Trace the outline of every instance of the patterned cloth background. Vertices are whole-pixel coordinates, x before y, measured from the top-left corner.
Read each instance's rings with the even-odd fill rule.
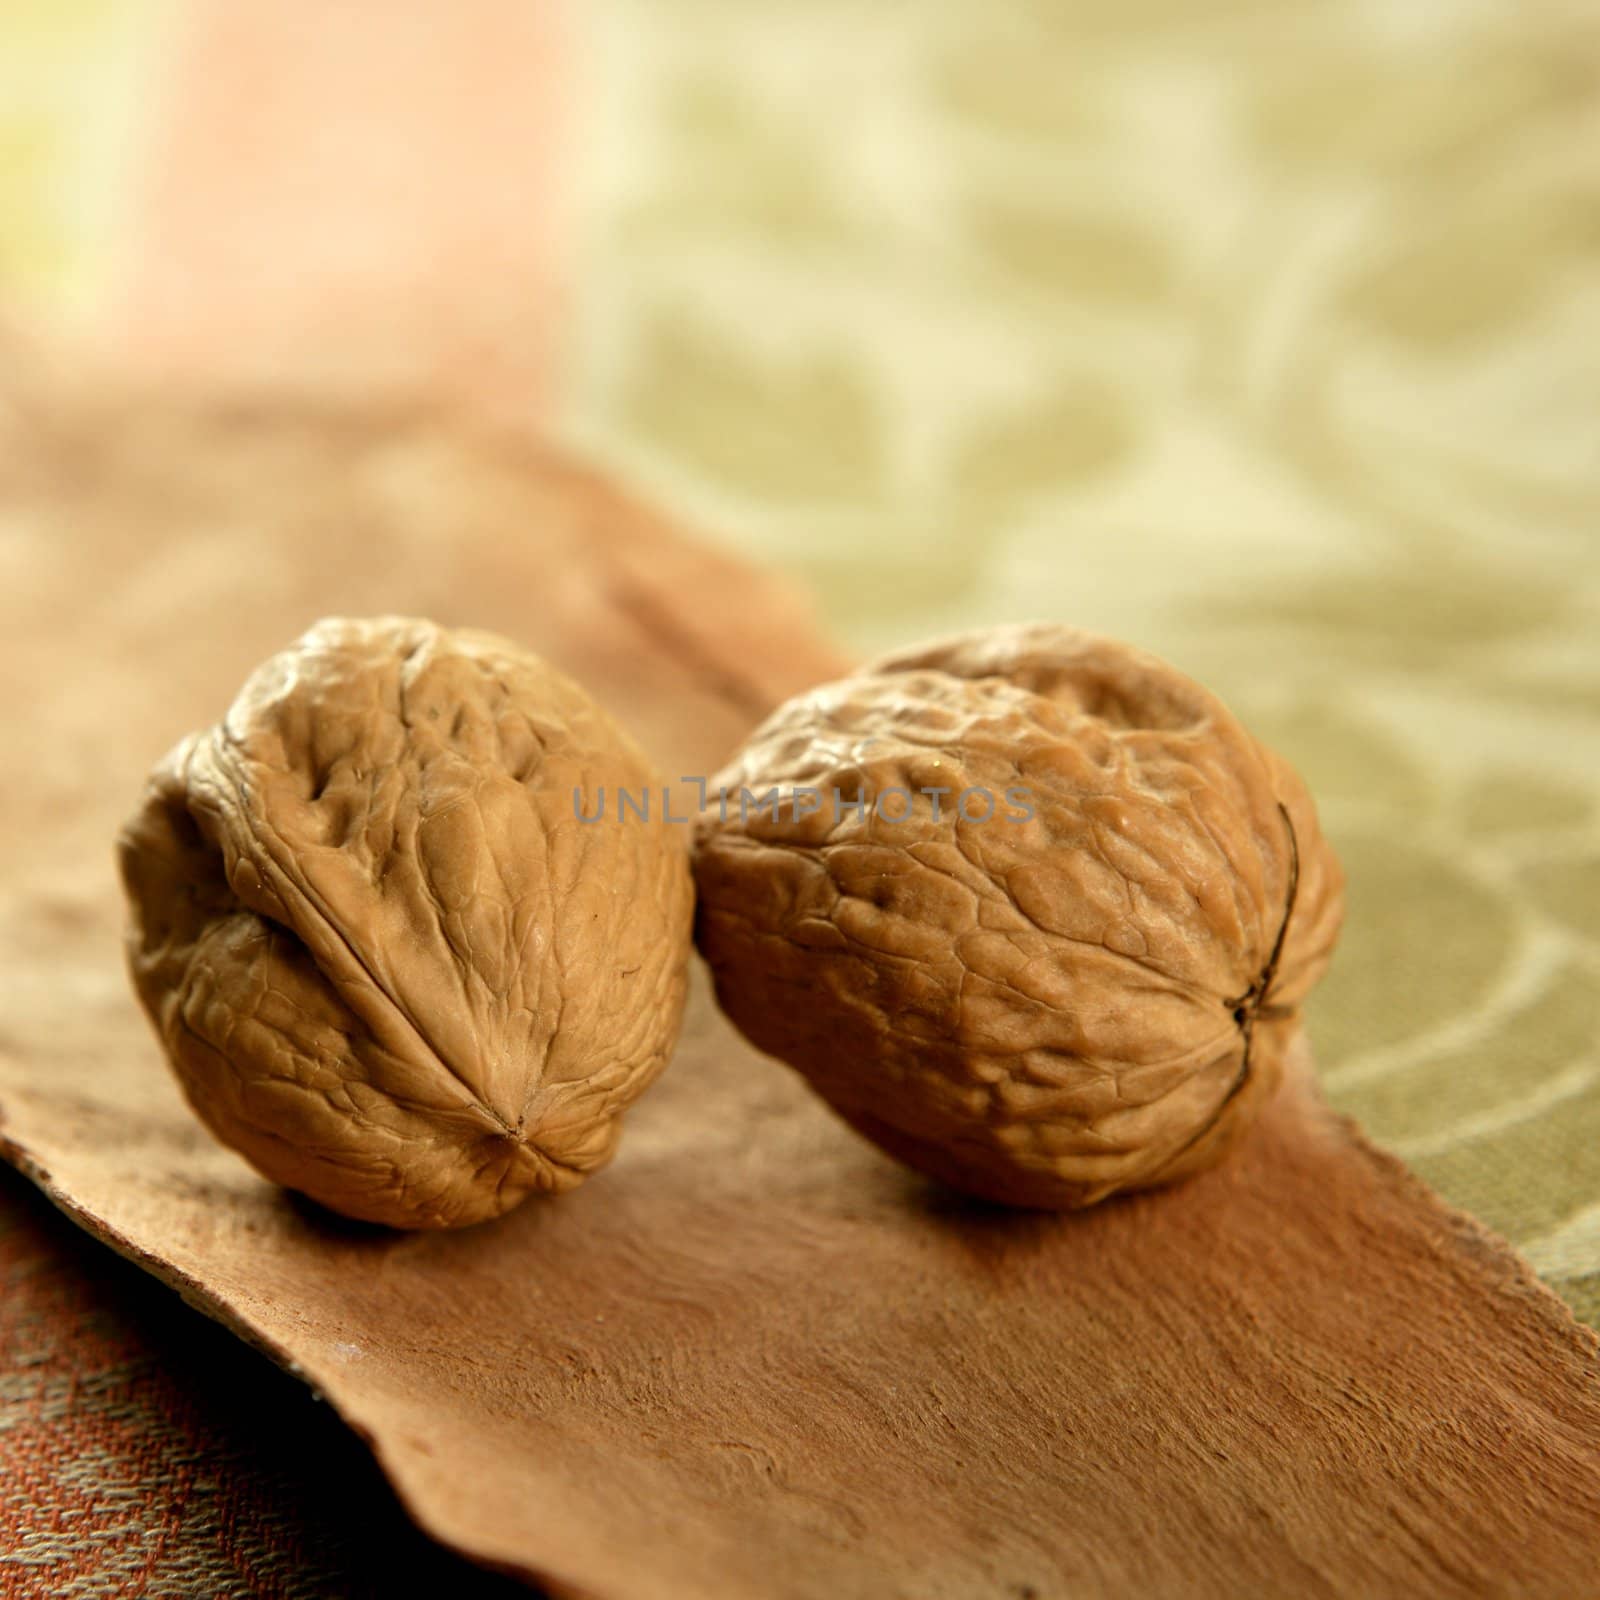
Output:
[[[1508,1235],[1583,1316],[1600,1322],[1600,19],[1590,4],[1112,0],[1064,5],[707,0],[669,7],[612,0],[603,79],[618,88],[603,120],[570,431],[679,509],[814,585],[829,624],[861,648],[1007,617],[1053,616],[1141,641],[1208,681],[1308,775],[1350,874],[1351,920],[1310,1024],[1330,1096],[1452,1200]]]
[[[1600,1323],[1600,25],[1588,0],[1085,0],[1069,5],[874,0],[610,0],[595,9],[581,288],[560,411],[560,430],[687,518],[810,584],[833,631],[863,649],[989,620],[1046,615],[1128,636],[1207,679],[1308,774],[1350,873],[1351,921],[1311,1023],[1329,1095],[1452,1200],[1510,1236],[1581,1316]],[[133,0],[6,0],[0,70],[0,294],[46,316],[81,301],[116,213],[116,162],[167,8]]]

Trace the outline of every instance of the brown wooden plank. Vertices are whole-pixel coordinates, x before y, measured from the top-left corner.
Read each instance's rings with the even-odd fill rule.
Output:
[[[675,1065],[633,1113],[614,1167],[576,1193],[460,1235],[398,1236],[337,1222],[271,1188],[211,1141],[184,1109],[124,981],[110,841],[150,762],[174,736],[217,715],[248,667],[322,613],[409,611],[505,631],[583,677],[677,774],[709,769],[770,700],[836,669],[837,659],[772,583],[692,545],[590,475],[525,447],[462,441],[422,418],[237,410],[195,418],[148,403],[113,413],[36,401],[12,411],[0,473],[8,772],[0,797],[0,1146],[73,1217],[316,1386],[366,1440],[420,1524],[470,1557],[585,1596],[1584,1595],[1600,1569],[1600,1362],[1595,1341],[1502,1244],[1447,1208],[1321,1104],[1302,1048],[1286,1088],[1235,1160],[1183,1187],[1054,1218],[968,1205],[903,1172],[839,1127],[787,1072],[736,1041],[699,986]]]

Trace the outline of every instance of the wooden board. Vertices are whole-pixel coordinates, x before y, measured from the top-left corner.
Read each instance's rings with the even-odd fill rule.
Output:
[[[317,1387],[370,1446],[416,1521],[461,1553],[573,1597],[930,1596],[1593,1595],[1600,1570],[1600,1360],[1595,1341],[1505,1246],[1441,1203],[1319,1101],[1304,1046],[1264,1123],[1227,1166],[1179,1188],[1064,1217],[1004,1213],[964,1202],[900,1170],[838,1125],[786,1071],[739,1044],[698,985],[678,1058],[630,1118],[615,1166],[575,1194],[459,1235],[401,1236],[339,1222],[269,1186],[209,1139],[184,1108],[124,980],[110,842],[149,764],[180,732],[215,718],[248,668],[322,613],[415,612],[510,633],[585,679],[678,775],[709,771],[769,702],[839,665],[781,589],[682,538],[587,474],[525,448],[452,438],[423,418],[232,410],[193,418],[148,403],[110,414],[41,401],[10,412],[0,453],[0,655],[9,764],[0,800],[0,1148],[81,1224]]]

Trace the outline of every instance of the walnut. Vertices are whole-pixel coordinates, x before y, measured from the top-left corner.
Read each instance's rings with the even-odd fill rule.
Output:
[[[1113,641],[1042,623],[975,633],[887,657],[780,706],[715,782],[696,823],[697,937],[725,1011],[756,1046],[795,1067],[841,1116],[893,1155],[952,1186],[1003,1203],[1064,1209],[1174,1179],[1213,1162],[1244,1128],[1273,1088],[1300,1005],[1328,963],[1342,914],[1342,874],[1299,777],[1245,731],[1216,696],[1153,656]]]
[[[503,1213],[532,1191],[565,1191],[606,1162],[617,1144],[621,1113],[665,1066],[684,1008],[692,899],[685,828],[667,826],[660,806],[623,826],[594,824],[601,791],[661,792],[645,757],[580,688],[542,661],[495,636],[388,618],[323,621],[253,674],[219,726],[184,739],[156,768],[140,809],[120,837],[120,864],[132,912],[127,946],[135,985],[193,1108],[212,1131],[270,1178],[351,1217],[412,1228],[461,1226]]]

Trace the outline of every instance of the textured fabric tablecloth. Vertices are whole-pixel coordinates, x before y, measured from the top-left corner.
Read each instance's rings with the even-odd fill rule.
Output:
[[[88,1600],[123,1594],[186,1600],[235,1595],[301,1600],[436,1593],[478,1600],[527,1596],[525,1586],[478,1572],[436,1547],[410,1524],[359,1440],[305,1388],[61,1216],[17,1173],[0,1166],[0,1595],[42,1600]]]
[[[1105,0],[1070,5],[640,4],[607,5],[607,187],[591,228],[569,414],[572,432],[680,512],[811,581],[836,632],[863,648],[993,620],[1046,615],[1136,639],[1205,679],[1307,775],[1350,876],[1350,923],[1310,1023],[1328,1094],[1452,1201],[1508,1236],[1583,1317],[1600,1322],[1600,35],[1592,5]]]

